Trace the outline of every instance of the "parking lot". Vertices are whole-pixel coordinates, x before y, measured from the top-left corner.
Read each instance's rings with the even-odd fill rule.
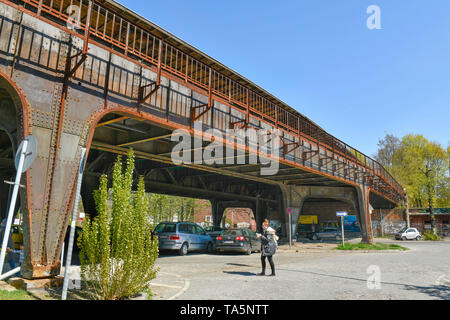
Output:
[[[260,270],[260,254],[256,253],[249,256],[241,254],[220,254],[190,253],[186,256],[179,256],[175,254],[162,254],[157,262],[160,270],[157,278],[152,281],[153,299],[185,299],[212,300],[229,299],[233,300],[284,299],[418,299],[450,299],[450,271],[448,267],[450,259],[450,241],[437,242],[415,241],[396,241],[384,239],[375,239],[379,242],[400,244],[410,249],[404,252],[360,252],[354,251],[346,252],[333,250],[335,243],[320,243],[298,244],[291,249],[287,245],[281,246],[274,258],[277,273],[277,277],[261,277],[256,275]]]

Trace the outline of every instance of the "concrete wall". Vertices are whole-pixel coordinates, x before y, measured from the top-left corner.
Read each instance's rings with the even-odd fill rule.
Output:
[[[301,215],[318,215],[319,223],[323,221],[334,221],[339,222],[340,220],[336,215],[336,211],[346,211],[350,215],[357,215],[356,208],[352,205],[348,203],[332,201],[333,202],[316,202],[306,201],[301,212]]]
[[[372,220],[372,224],[373,232],[374,236],[390,236],[394,234],[402,228],[407,226],[407,222],[406,213],[404,209],[378,210],[378,209],[373,211],[371,216]]]

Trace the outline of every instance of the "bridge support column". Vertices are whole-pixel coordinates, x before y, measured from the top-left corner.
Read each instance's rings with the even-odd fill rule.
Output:
[[[211,200],[210,200],[212,211],[213,225],[216,227],[220,226],[224,213],[225,209],[220,201],[216,200],[217,199],[213,199]]]
[[[255,206],[253,211],[255,216],[256,226],[258,232],[261,233],[262,231],[262,223],[268,216],[267,208],[268,208],[267,204],[259,199],[255,201]]]
[[[58,275],[60,270],[60,255],[62,247],[62,243],[69,220],[69,214],[73,206],[76,176],[81,155],[78,141],[66,141],[59,147],[59,157],[44,157],[43,154],[53,154],[53,148],[38,148],[38,156],[31,168],[29,174],[30,178],[27,187],[31,202],[29,207],[23,211],[31,213],[24,215],[25,225],[30,226],[30,230],[25,230],[24,235],[25,248],[30,249],[25,251],[25,259],[21,271],[22,276],[27,279],[45,278]],[[44,129],[34,128],[33,132],[40,146],[50,142],[45,140],[50,137],[46,135]]]
[[[356,201],[359,214],[359,218],[360,226],[361,230],[362,242],[366,243],[373,244],[373,240],[371,228],[371,218],[369,206],[369,195],[370,191],[368,187],[364,185],[360,185],[360,186],[356,188],[357,196],[357,201]]]
[[[289,224],[291,219],[291,234],[293,239],[297,229],[297,225],[303,204],[303,203],[307,196],[306,189],[301,187],[290,185],[280,185],[281,192],[281,196],[279,217],[283,219],[279,221],[282,223],[282,236],[288,238],[289,238]],[[288,208],[292,209],[291,210],[291,215],[288,214]]]

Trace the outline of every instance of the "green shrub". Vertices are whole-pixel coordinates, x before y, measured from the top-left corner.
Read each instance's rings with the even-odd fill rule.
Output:
[[[82,279],[88,290],[94,293],[94,298],[107,300],[116,299],[125,299],[142,292],[150,290],[149,282],[156,277],[157,270],[154,265],[158,255],[158,238],[152,239],[150,223],[148,217],[148,199],[145,193],[144,177],[140,177],[136,194],[132,193],[134,162],[134,154],[131,149],[128,154],[125,172],[122,172],[122,160],[120,155],[114,165],[112,181],[112,206],[108,208],[108,183],[106,175],[101,176],[99,190],[93,193],[98,215],[91,223],[89,217],[85,220],[82,233],[79,238],[81,270]]]
[[[439,236],[439,235],[433,233],[432,231],[428,230],[424,232],[423,237],[424,240],[433,241],[439,241],[442,239]]]

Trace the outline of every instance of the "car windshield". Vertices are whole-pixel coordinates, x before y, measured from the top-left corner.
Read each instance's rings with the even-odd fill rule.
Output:
[[[235,229],[237,230],[227,230],[222,232],[221,235],[224,236],[242,236],[242,230],[241,230]]]
[[[403,233],[404,232],[409,228],[406,227],[402,228],[399,232],[399,233]]]
[[[170,224],[162,223],[164,224],[159,224],[155,229],[155,233],[169,233],[176,232],[176,224]]]

